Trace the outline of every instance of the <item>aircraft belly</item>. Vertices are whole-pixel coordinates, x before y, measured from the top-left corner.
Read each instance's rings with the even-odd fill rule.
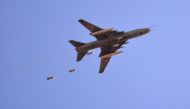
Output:
[[[118,44],[122,42],[124,42],[122,41],[126,39],[119,39],[116,37],[117,38],[112,38],[104,40],[92,42],[90,43],[88,43],[82,46],[77,48],[78,52],[82,52],[90,50],[101,47],[106,46]]]

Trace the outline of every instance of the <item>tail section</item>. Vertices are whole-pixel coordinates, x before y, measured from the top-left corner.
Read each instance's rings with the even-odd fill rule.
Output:
[[[81,46],[86,44],[84,43],[72,40],[68,41],[75,47],[76,47],[76,48]],[[83,51],[85,52],[78,52],[77,55],[77,61],[79,61],[85,56],[88,51]]]
[[[78,47],[84,45],[86,44],[84,43],[72,40],[69,40],[69,41],[74,47]]]
[[[84,51],[86,52],[78,52],[77,55],[77,61],[79,61],[85,56],[88,51]]]

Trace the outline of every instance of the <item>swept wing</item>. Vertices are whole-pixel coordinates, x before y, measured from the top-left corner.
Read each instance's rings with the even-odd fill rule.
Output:
[[[102,56],[116,52],[119,48],[121,48],[122,45],[125,44],[126,41],[122,41],[124,42],[118,44],[118,46],[111,45],[107,46],[101,47],[101,52],[99,56],[99,57],[103,57]],[[111,58],[111,55],[110,57],[102,58],[101,59],[100,68],[99,69],[99,73],[103,73]]]
[[[97,26],[82,19],[81,19],[78,21],[92,33],[103,30],[105,30]],[[114,31],[107,32],[104,34],[97,35],[93,35],[97,40],[101,40],[117,35],[122,34],[125,32],[120,32],[113,30]]]

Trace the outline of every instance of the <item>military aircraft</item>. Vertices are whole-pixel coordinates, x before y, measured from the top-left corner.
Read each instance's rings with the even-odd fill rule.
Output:
[[[129,39],[137,37],[145,34],[149,32],[150,32],[150,28],[144,28],[132,30],[127,32],[121,31],[120,32],[113,29],[114,28],[103,29],[82,19],[79,19],[79,22],[91,32],[90,35],[94,36],[97,40],[98,41],[87,42],[89,43],[84,43],[73,40],[69,40],[69,41],[75,48],[78,54],[77,55],[77,61],[80,61],[88,52],[88,51],[96,48],[100,48],[101,50],[99,57],[101,57],[101,61],[99,71],[99,73],[103,73],[112,56],[122,53],[122,51],[116,51],[121,48],[123,44],[127,44]]]

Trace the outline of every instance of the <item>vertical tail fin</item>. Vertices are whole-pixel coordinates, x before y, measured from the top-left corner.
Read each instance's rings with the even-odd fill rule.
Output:
[[[72,40],[69,40],[69,41],[73,46],[77,48],[78,47],[86,44],[84,43]],[[85,56],[88,51],[83,51],[85,52],[78,52],[77,55],[77,61],[79,61]]]

